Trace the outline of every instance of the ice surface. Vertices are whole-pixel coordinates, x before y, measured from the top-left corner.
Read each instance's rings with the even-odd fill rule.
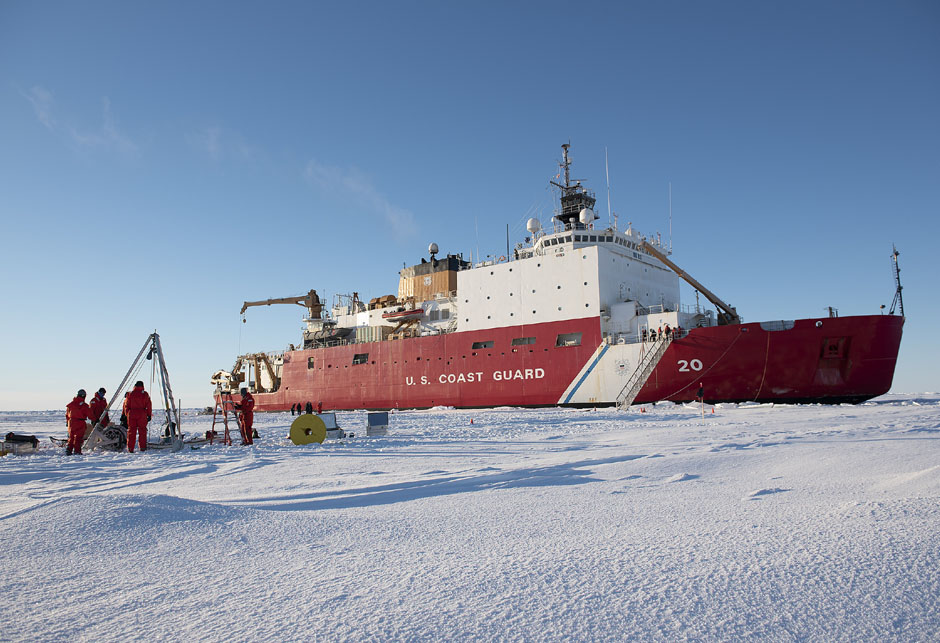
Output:
[[[286,440],[291,414],[255,414],[261,438],[253,447],[207,446],[178,453],[97,453],[68,458],[46,436],[64,436],[64,412],[0,413],[0,432],[36,434],[45,440],[39,455],[0,457],[0,593],[7,608],[0,638],[5,641],[64,640],[272,641],[293,640],[657,640],[767,638],[774,640],[938,640],[940,621],[940,395],[886,396],[860,406],[721,405],[703,419],[697,405],[659,405],[640,411],[544,409],[434,410],[390,414],[389,435],[298,447]],[[341,427],[365,435],[365,412],[337,414]],[[183,430],[202,434],[212,419],[185,413]]]

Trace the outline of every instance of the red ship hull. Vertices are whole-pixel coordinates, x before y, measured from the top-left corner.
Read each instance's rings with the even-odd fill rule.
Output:
[[[705,400],[712,402],[857,403],[888,392],[892,383],[904,322],[904,317],[877,315],[797,320],[789,330],[765,331],[759,323],[712,327],[691,332],[686,338],[673,342],[635,401],[647,403],[660,400],[687,401],[695,399],[699,386],[703,384]],[[694,360],[710,365],[700,371],[676,372],[676,366]]]
[[[593,398],[588,402],[572,394],[605,352],[599,318],[595,317],[582,319],[297,351],[286,352],[279,389],[275,392],[255,394],[256,410],[288,410],[292,405],[322,402],[323,408],[334,410],[451,407],[542,406],[565,404],[574,406],[615,404],[615,396]],[[633,403],[649,403],[661,400],[686,401],[694,399],[701,384],[708,402],[737,402],[826,403],[859,402],[887,392],[892,382],[904,320],[896,316],[861,316],[799,320],[786,330],[766,330],[758,323],[692,329],[684,338],[674,340]],[[581,333],[580,345],[556,346],[556,338],[561,334]],[[534,338],[533,343],[513,346],[512,341],[521,337]],[[472,349],[473,343],[484,343],[490,348]]]

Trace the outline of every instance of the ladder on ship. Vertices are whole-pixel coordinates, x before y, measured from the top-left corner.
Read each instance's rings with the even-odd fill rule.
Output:
[[[617,398],[617,408],[621,409],[629,407],[633,402],[647,381],[652,372],[666,351],[672,340],[673,333],[665,334],[660,333],[659,337],[641,359],[636,369],[630,377]]]

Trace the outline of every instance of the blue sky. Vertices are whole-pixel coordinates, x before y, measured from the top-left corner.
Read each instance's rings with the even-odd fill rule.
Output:
[[[419,260],[432,240],[445,252],[504,254],[507,223],[515,242],[533,212],[548,221],[554,198],[546,183],[556,173],[561,143],[572,141],[573,174],[598,192],[598,211],[607,218],[604,155],[608,149],[613,210],[644,233],[668,232],[668,184],[673,183],[673,259],[751,321],[821,316],[831,304],[843,315],[876,313],[892,300],[891,243],[900,249],[907,319],[894,391],[940,391],[936,249],[940,196],[940,5],[934,2],[785,2],[445,3],[19,2],[0,3],[0,214],[5,242],[0,265],[6,278],[0,324],[0,410],[61,408],[78,388],[115,387],[149,332],[160,331],[174,388],[186,407],[211,403],[210,373],[231,366],[237,352],[280,349],[299,339],[302,309],[292,306],[250,309],[243,325],[238,314],[242,301],[301,294],[313,287],[326,296],[357,291],[366,299],[397,291],[398,269]]]

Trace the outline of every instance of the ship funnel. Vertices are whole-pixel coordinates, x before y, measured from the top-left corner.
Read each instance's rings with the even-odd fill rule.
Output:
[[[531,234],[535,234],[541,227],[539,220],[535,218],[530,218],[527,222],[526,228]]]
[[[582,224],[587,225],[595,220],[597,216],[591,208],[585,208],[580,211],[579,219]]]

